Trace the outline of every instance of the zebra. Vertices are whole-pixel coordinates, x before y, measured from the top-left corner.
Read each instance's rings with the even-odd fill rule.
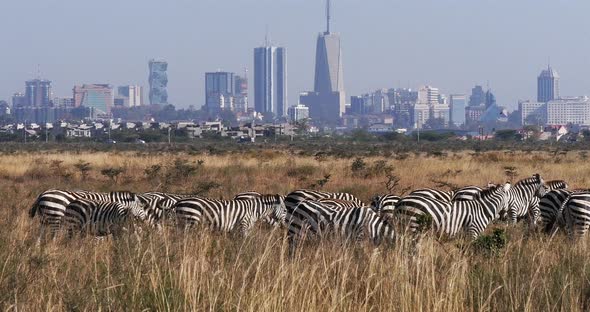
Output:
[[[246,200],[229,200],[231,201],[208,199],[199,197],[183,199],[177,202],[173,208],[176,215],[176,219],[178,226],[184,226],[185,230],[196,224],[207,223],[211,229],[223,232],[230,232],[239,228],[244,236],[247,236],[257,220],[269,217],[279,224],[284,224],[286,214],[284,201],[280,195],[264,195],[258,198]]]
[[[572,193],[572,191],[564,189],[555,189],[548,192],[540,199],[539,206],[540,213],[538,221],[536,224],[537,227],[543,229],[547,233],[553,232],[556,227],[556,222],[564,204]]]
[[[454,195],[454,191],[443,191],[435,189],[429,188],[422,188],[424,189],[419,189],[415,190],[408,194],[408,196],[419,196],[431,198],[442,201],[449,202],[451,201]]]
[[[198,197],[198,195],[178,194],[167,193],[161,192],[146,192],[137,196],[143,202],[146,207],[147,212],[148,223],[152,224],[156,224],[159,226],[160,221],[165,217],[170,217],[171,211],[173,206],[180,200],[185,198]]]
[[[359,206],[365,206],[363,202],[352,194],[346,193],[333,193],[320,191],[300,189],[289,193],[285,198],[287,226],[295,231],[299,230],[301,227],[301,221],[304,217],[299,215],[300,212],[295,210],[300,202],[307,200],[312,200],[316,201],[322,199],[336,199],[354,202]]]
[[[234,196],[233,200],[247,200],[261,197],[264,195],[260,193],[255,191],[246,191],[248,192],[243,192],[239,193]]]
[[[124,229],[125,224],[128,220],[129,214],[134,218],[142,221],[146,219],[146,212],[142,207],[135,205],[129,208],[118,202],[101,202],[85,199],[76,199],[67,205],[64,215],[64,223],[70,238],[73,236],[74,229],[82,234],[90,232],[96,236],[105,236],[110,234],[117,235]]]
[[[408,196],[402,199],[397,205],[396,212],[396,216],[403,219],[409,219],[408,227],[411,233],[415,233],[425,225],[432,225],[435,231],[441,234],[452,236],[456,235],[462,229],[466,230],[473,239],[482,233],[490,222],[494,220],[499,210],[505,207],[508,201],[508,193],[511,187],[510,182],[503,185],[494,186],[482,191],[478,197],[470,201],[461,201],[447,202],[423,196]]]
[[[529,210],[538,210],[538,206],[534,204],[539,203],[535,197],[541,198],[546,192],[546,188],[543,180],[539,174],[534,174],[532,177],[518,181],[510,190],[508,193],[508,201],[507,210],[500,210],[500,216],[503,217],[507,215],[510,222],[515,223],[520,219],[524,218],[531,215],[538,215],[538,212]]]
[[[299,217],[298,222],[302,227],[290,227],[288,232],[289,250],[289,255],[293,257],[296,246],[309,234],[322,237],[329,233],[332,233],[346,240],[359,240],[367,233],[375,245],[384,240],[392,242],[395,236],[394,228],[374,211],[365,207],[354,207],[346,209],[338,209],[323,202],[310,200],[306,200],[299,203],[294,210],[298,213],[292,214]],[[288,223],[294,220],[287,220]]]
[[[537,196],[532,197],[531,205],[529,211],[528,217],[529,219],[530,225],[534,227],[536,223],[540,220],[540,213],[541,215],[540,206],[540,202],[541,198]],[[566,181],[560,180],[553,180],[545,182],[544,187],[546,192],[545,196],[549,192],[555,190],[564,190],[570,188]]]
[[[124,191],[105,193],[100,193],[82,190],[71,190],[73,191],[54,189],[46,191],[39,195],[29,211],[29,217],[33,218],[38,214],[41,220],[41,225],[38,243],[42,240],[45,232],[45,228],[48,227],[53,238],[60,227],[67,206],[73,201],[77,199],[87,199],[95,201],[116,202],[120,203],[130,208],[143,206],[136,194],[130,192]]]
[[[317,201],[321,203],[329,206],[336,210],[342,210],[346,209],[359,207],[358,203],[354,201],[350,201],[337,199],[329,198],[322,198]]]
[[[385,194],[387,195],[378,196],[374,196],[370,204],[371,209],[372,209],[380,215],[384,217],[392,215],[395,209],[396,204],[403,198],[392,194]]]
[[[580,192],[571,192],[568,197],[562,205],[561,210],[558,215],[557,220],[566,231],[571,238],[579,238],[585,235],[590,227],[590,192],[586,191]]]

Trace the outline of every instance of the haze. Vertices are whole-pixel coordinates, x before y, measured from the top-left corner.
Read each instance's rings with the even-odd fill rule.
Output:
[[[38,63],[43,77],[52,81],[55,96],[71,96],[72,85],[81,83],[140,84],[147,87],[147,63],[150,58],[162,58],[169,62],[169,101],[178,107],[199,106],[204,102],[204,72],[220,69],[240,73],[246,68],[250,69],[250,96],[253,97],[252,78],[253,48],[263,43],[267,24],[273,44],[287,47],[289,105],[296,104],[298,93],[313,88],[313,69],[317,34],[325,29],[324,0],[205,0],[195,1],[115,0],[93,1],[67,0],[5,0],[0,3],[0,26],[3,42],[0,83],[0,99],[9,99],[14,92],[23,92],[25,80],[37,77]],[[390,87],[417,87],[425,83],[440,88],[442,93],[469,93],[474,84],[490,85],[497,97],[498,104],[514,108],[518,99],[535,99],[536,77],[551,59],[551,64],[561,75],[561,95],[590,95],[586,72],[590,71],[590,20],[586,17],[590,7],[589,1],[500,0],[496,1],[450,0],[411,1],[383,0],[334,0],[332,29],[342,35],[345,83],[347,96]]]

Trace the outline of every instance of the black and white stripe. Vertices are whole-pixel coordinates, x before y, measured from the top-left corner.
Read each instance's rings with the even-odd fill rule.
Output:
[[[398,196],[391,194],[387,194],[385,195],[377,196],[373,197],[371,202],[370,207],[381,216],[386,217],[391,217],[395,209],[396,205],[402,198]]]
[[[564,189],[557,189],[547,192],[540,200],[539,205],[540,215],[538,220],[536,223],[537,227],[543,229],[547,233],[552,233],[557,227],[556,221],[561,211],[564,204],[568,199],[572,192],[568,190]]]
[[[134,219],[145,220],[146,216],[144,209],[138,206],[127,207],[120,203],[116,202],[100,202],[84,199],[77,199],[68,204],[65,211],[64,218],[65,227],[68,231],[70,238],[74,231],[79,232],[83,235],[89,233],[95,236],[105,236],[111,234],[117,235],[121,233],[128,221],[133,221],[130,217]]]
[[[180,194],[167,193],[163,192],[146,192],[138,195],[138,197],[145,207],[147,215],[148,223],[158,225],[159,227],[162,220],[167,217],[171,217],[172,209],[173,207],[179,200],[187,198],[200,197],[196,195]]]
[[[183,199],[177,202],[173,209],[174,209],[177,224],[181,227],[187,228],[201,224],[209,226],[211,229],[224,232],[230,232],[235,230],[239,227],[242,233],[246,236],[257,220],[268,217],[277,223],[283,224],[285,220],[285,203],[280,195],[264,195],[258,198],[246,200],[216,200],[199,197]]]
[[[445,191],[429,188],[422,188],[424,189],[419,189],[415,190],[408,194],[408,196],[418,196],[430,198],[442,201],[449,202],[452,200],[454,193],[453,191]]]
[[[33,218],[38,214],[41,220],[41,226],[39,240],[43,239],[45,228],[49,228],[53,237],[61,225],[67,206],[73,201],[79,199],[86,199],[94,201],[117,202],[129,208],[144,207],[135,193],[123,191],[119,192],[101,193],[82,190],[75,190],[71,191],[65,190],[54,189],[46,191],[39,195],[29,212],[29,216]]]
[[[590,192],[586,191],[580,192],[571,192],[570,194],[563,204],[560,212],[557,218],[557,221],[561,227],[565,228],[566,233],[573,238],[579,238],[585,235],[590,227]]]
[[[507,210],[500,211],[500,216],[504,216],[507,215],[508,219],[513,223],[530,215],[538,215],[538,213],[530,210],[538,210],[538,201],[546,192],[546,188],[542,179],[538,173],[529,178],[518,181],[508,192],[508,203]]]
[[[461,230],[465,230],[474,238],[480,235],[485,229],[489,223],[495,219],[498,211],[507,205],[508,200],[507,195],[510,188],[510,183],[489,188],[481,192],[478,198],[470,201],[461,201],[447,202],[428,197],[420,196],[408,196],[404,198],[397,204],[396,213],[396,218],[406,222],[408,227],[411,232],[416,232],[425,227],[432,227],[435,232],[452,236],[456,235]]]
[[[289,254],[292,256],[297,245],[308,236],[313,236],[324,237],[329,234],[333,234],[346,241],[351,240],[357,240],[367,234],[374,243],[378,243],[383,240],[393,241],[395,233],[393,227],[389,224],[374,211],[365,207],[356,207],[344,209],[339,209],[322,202],[307,200],[298,204],[293,215],[299,216],[298,223],[302,226],[298,227],[289,227],[288,235],[289,245]],[[293,220],[287,220],[288,223]]]

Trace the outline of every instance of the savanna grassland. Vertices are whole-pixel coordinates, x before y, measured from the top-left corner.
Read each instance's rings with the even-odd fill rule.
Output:
[[[260,150],[213,155],[209,153],[127,152],[15,152],[0,154],[0,193],[2,197],[0,213],[0,301],[3,309],[94,311],[98,310],[131,311],[147,310],[278,311],[588,311],[590,307],[590,245],[587,239],[573,242],[561,234],[552,237],[530,231],[524,224],[514,226],[498,223],[487,229],[486,235],[499,228],[506,230],[507,244],[495,249],[476,248],[466,239],[436,239],[427,234],[416,249],[412,247],[407,236],[401,234],[395,245],[375,247],[368,243],[346,245],[333,241],[311,242],[303,246],[293,260],[287,258],[287,243],[282,230],[273,230],[261,225],[248,237],[210,233],[201,229],[184,233],[167,226],[162,233],[148,231],[107,240],[58,238],[39,247],[35,245],[39,229],[39,219],[29,219],[28,212],[37,195],[48,188],[71,188],[101,191],[122,190],[141,192],[157,190],[179,193],[197,193],[215,198],[230,198],[238,192],[254,190],[265,193],[287,193],[294,189],[312,187],[329,191],[351,192],[367,202],[374,195],[388,192],[399,193],[421,187],[448,187],[513,181],[539,173],[547,180],[564,179],[574,188],[590,188],[590,165],[585,152],[472,152],[423,154],[405,153],[385,157],[339,158],[322,154],[303,156],[290,152]]]

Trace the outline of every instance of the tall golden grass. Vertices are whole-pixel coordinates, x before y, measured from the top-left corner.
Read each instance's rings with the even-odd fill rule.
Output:
[[[586,239],[574,242],[560,235],[553,237],[531,232],[523,225],[510,226],[498,223],[491,227],[507,228],[508,245],[496,254],[482,253],[471,247],[466,239],[439,240],[427,235],[416,248],[401,234],[393,248],[360,243],[346,245],[336,241],[315,241],[304,244],[293,260],[287,259],[287,243],[281,230],[271,230],[261,225],[246,238],[209,232],[203,229],[185,233],[169,227],[161,233],[148,232],[100,241],[91,238],[69,240],[61,238],[36,247],[39,221],[29,219],[27,212],[37,195],[47,188],[77,188],[97,190],[129,190],[139,192],[160,189],[176,192],[191,192],[200,181],[215,181],[221,187],[211,189],[207,196],[228,198],[241,191],[254,190],[266,193],[283,193],[312,184],[330,174],[325,190],[351,192],[366,200],[376,193],[385,193],[385,173],[353,174],[351,170],[352,159],[302,157],[264,150],[258,153],[205,156],[138,153],[83,153],[34,155],[25,153],[0,156],[0,187],[3,197],[0,213],[0,299],[4,309],[35,310],[161,310],[338,311],[347,310],[370,311],[587,311],[590,307],[590,268],[588,264],[589,246]],[[396,159],[365,158],[367,168],[384,159],[400,179],[400,189],[437,186],[435,180],[457,185],[483,185],[489,181],[502,182],[507,179],[503,167],[515,167],[520,179],[538,172],[546,179],[565,179],[575,188],[588,187],[588,163],[574,151],[567,154],[493,152],[480,154],[460,153],[431,157],[413,154]],[[177,157],[195,165],[197,160],[205,161],[190,177],[172,179],[163,184],[163,177],[149,180],[143,171],[154,164],[169,168]],[[99,172],[110,167],[120,167],[126,169],[116,184]],[[74,165],[81,160],[90,163],[92,169],[88,179],[83,181]]]

